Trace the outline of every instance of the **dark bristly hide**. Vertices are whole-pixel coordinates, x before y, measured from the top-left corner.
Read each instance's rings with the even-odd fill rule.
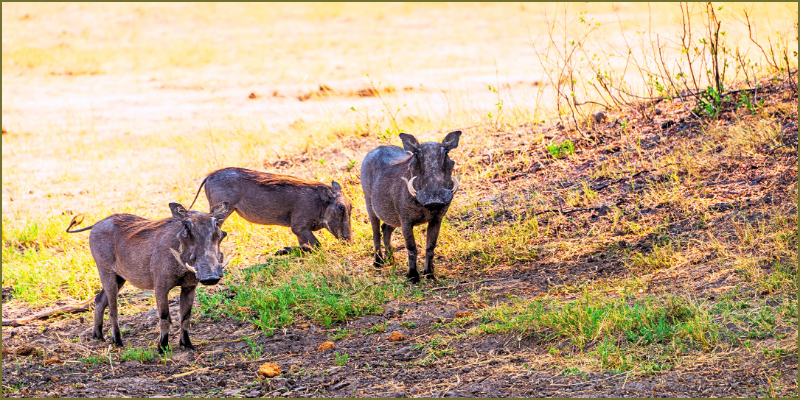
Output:
[[[68,230],[82,219],[74,218],[66,232],[74,233],[90,229],[90,248],[98,270],[103,289],[95,297],[94,326],[93,337],[103,341],[103,313],[108,306],[112,331],[111,339],[118,347],[123,345],[118,323],[117,296],[125,281],[140,289],[154,290],[160,323],[161,334],[158,347],[159,353],[168,346],[168,336],[171,323],[168,294],[173,287],[181,286],[180,301],[180,346],[195,350],[189,338],[189,322],[197,284],[213,285],[219,282],[224,273],[223,255],[220,249],[220,244],[227,234],[220,229],[226,217],[230,214],[228,202],[221,202],[211,209],[211,213],[188,211],[179,203],[169,203],[173,217],[159,220],[150,220],[130,214],[114,214],[89,227],[78,230]]]
[[[420,144],[414,136],[400,133],[404,148],[393,146],[381,146],[369,152],[362,163],[361,180],[366,206],[373,232],[374,256],[374,265],[380,268],[386,261],[381,250],[381,234],[388,254],[391,254],[391,234],[396,228],[401,228],[405,241],[409,264],[408,279],[414,283],[420,282],[416,265],[418,252],[413,232],[413,227],[428,222],[424,274],[434,280],[433,257],[441,224],[459,184],[457,178],[452,176],[454,163],[449,157],[448,152],[457,147],[461,131],[455,131],[449,133],[441,143],[429,142]]]
[[[205,178],[197,192],[195,202],[204,185],[206,197],[211,206],[226,200],[230,205],[229,213],[235,212],[248,222],[265,225],[276,225],[289,227],[296,236],[302,249],[307,250],[320,244],[313,231],[325,228],[337,238],[351,241],[351,202],[343,193],[341,186],[335,181],[330,185],[301,179],[291,176],[267,173],[240,168],[231,167],[214,171]],[[277,254],[284,254],[288,251],[284,249]]]

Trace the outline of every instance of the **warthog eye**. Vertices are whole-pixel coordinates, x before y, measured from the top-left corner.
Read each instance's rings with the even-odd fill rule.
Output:
[[[191,254],[189,260],[190,258],[190,262],[194,263],[196,260],[196,258],[195,254]]]

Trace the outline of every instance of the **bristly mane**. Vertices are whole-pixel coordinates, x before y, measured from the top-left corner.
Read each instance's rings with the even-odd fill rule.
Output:
[[[147,235],[173,221],[173,217],[156,220],[150,220],[137,216],[129,214],[119,214],[115,216],[115,221],[122,231],[123,235],[129,238],[139,235]]]
[[[328,186],[320,182],[312,181],[286,175],[268,173],[239,168],[231,168],[238,172],[240,175],[246,179],[264,186],[280,186],[303,187],[311,188],[315,189],[321,186]]]

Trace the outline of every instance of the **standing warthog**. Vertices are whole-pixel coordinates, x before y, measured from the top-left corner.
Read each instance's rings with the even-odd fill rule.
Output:
[[[203,181],[190,208],[194,205],[204,185],[205,193],[210,206],[226,200],[230,205],[229,213],[235,212],[250,223],[291,227],[292,231],[297,237],[302,250],[311,250],[306,246],[317,247],[320,242],[312,232],[324,228],[339,239],[351,241],[351,202],[343,193],[340,185],[333,181],[331,186],[286,175],[271,174],[242,168],[229,167],[212,172]],[[285,248],[276,254],[286,254],[290,248]]]
[[[400,226],[405,240],[409,263],[408,279],[413,283],[419,282],[419,275],[416,267],[417,257],[417,248],[413,232],[413,227],[428,222],[427,232],[424,274],[430,279],[435,279],[432,261],[441,224],[460,182],[452,174],[454,163],[448,156],[448,152],[457,147],[461,131],[449,132],[442,143],[430,142],[420,144],[414,136],[403,133],[399,134],[403,144],[403,149],[395,146],[381,146],[369,152],[363,161],[361,172],[361,182],[373,234],[375,266],[379,267],[385,263],[381,248],[381,233],[388,254],[391,254],[391,233]],[[419,189],[414,188],[415,183]]]
[[[198,283],[213,285],[219,282],[224,272],[223,255],[220,250],[220,243],[228,234],[220,229],[229,212],[229,204],[222,202],[214,207],[210,213],[188,211],[179,203],[169,203],[173,218],[149,220],[130,214],[114,214],[87,228],[70,231],[71,226],[80,224],[82,219],[73,218],[66,232],[75,233],[91,229],[90,248],[98,270],[103,288],[95,297],[94,327],[93,338],[104,340],[102,328],[105,308],[109,308],[113,342],[118,346],[123,346],[118,322],[117,297],[119,291],[126,281],[141,289],[154,290],[160,321],[160,339],[158,347],[159,353],[168,346],[168,337],[171,320],[169,310],[168,293],[174,286],[180,286],[180,313],[181,327],[180,346],[195,350],[189,338],[189,321]]]

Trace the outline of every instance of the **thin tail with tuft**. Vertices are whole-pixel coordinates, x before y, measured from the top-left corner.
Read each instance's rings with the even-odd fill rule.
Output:
[[[190,210],[195,203],[198,197],[200,192],[205,184],[208,178],[207,176],[202,182],[200,186],[192,203],[188,209]]]
[[[74,230],[70,231],[71,227],[80,225],[83,221],[84,217],[84,214],[79,214],[72,218],[72,219],[67,229],[66,230],[67,233],[76,233],[81,232],[92,229],[94,225],[84,228],[78,230]]]

